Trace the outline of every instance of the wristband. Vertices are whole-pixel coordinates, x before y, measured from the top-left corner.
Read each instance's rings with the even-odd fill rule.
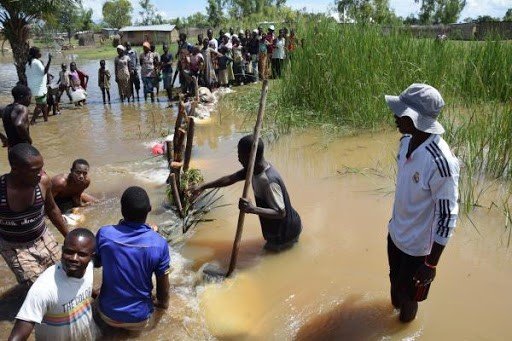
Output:
[[[428,263],[426,258],[425,257],[424,265],[431,269],[434,269],[435,271],[436,267],[435,265],[432,265]]]

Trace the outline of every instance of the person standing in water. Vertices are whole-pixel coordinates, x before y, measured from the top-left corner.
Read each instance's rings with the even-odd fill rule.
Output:
[[[118,85],[119,93],[121,102],[124,102],[125,99],[129,102],[132,95],[132,89],[130,69],[131,67],[131,61],[129,56],[125,52],[125,47],[122,45],[118,45],[117,50],[118,56],[116,56],[114,61],[115,69],[115,80]]]
[[[283,180],[277,171],[264,157],[264,144],[259,138],[257,148],[252,184],[257,206],[242,197],[239,202],[239,209],[245,213],[259,215],[263,236],[266,241],[264,248],[270,251],[278,252],[289,248],[297,242],[302,229],[302,225],[300,217],[293,207]],[[243,168],[237,172],[220,178],[211,182],[192,188],[189,192],[194,198],[206,189],[229,186],[237,182],[245,180],[253,138],[251,134],[241,138],[238,144],[238,159]]]
[[[108,102],[110,105],[110,80],[111,76],[109,71],[110,70],[106,69],[105,60],[101,60],[100,63],[100,67],[98,71],[98,85],[100,88],[102,93],[103,103],[106,104],[106,97],[108,98]]]
[[[43,171],[43,158],[37,149],[27,143],[20,143],[9,149],[8,156],[11,172],[0,176],[0,253],[20,284],[30,286],[41,273],[60,259],[60,251],[53,235],[47,227],[45,221],[45,214],[64,237],[69,231],[63,219],[61,212],[55,203],[52,192],[51,180]]]
[[[29,116],[28,107],[30,104],[32,95],[30,89],[26,86],[18,83],[12,90],[12,95],[14,99],[13,103],[6,106],[2,112],[2,119],[5,131],[7,135],[7,144],[10,149],[17,144],[24,143],[32,144],[32,140],[29,131],[30,124],[29,123]]]
[[[173,71],[172,67],[173,59],[173,55],[169,52],[169,48],[168,44],[163,44],[163,49],[164,53],[160,57],[162,77],[163,79],[163,86],[166,91],[169,103],[172,101],[172,90],[173,86],[172,82],[173,76]]]
[[[394,307],[400,310],[399,320],[403,322],[410,322],[415,318],[418,308],[418,302],[426,299],[441,255],[456,225],[458,213],[458,196],[459,162],[441,136],[444,132],[444,127],[436,120],[445,103],[437,89],[425,84],[412,84],[398,96],[385,96],[385,100],[394,114],[398,130],[404,135],[401,139],[397,158],[398,168],[393,213],[388,225],[389,233],[387,239],[387,244],[391,290],[391,301]]]
[[[34,97],[36,106],[30,124],[35,124],[40,113],[42,113],[44,121],[48,121],[47,91],[47,76],[50,66],[52,58],[51,54],[48,54],[48,62],[44,67],[40,59],[42,56],[40,49],[34,46],[29,49],[28,63],[27,61],[26,70],[27,84],[30,89],[32,94]]]

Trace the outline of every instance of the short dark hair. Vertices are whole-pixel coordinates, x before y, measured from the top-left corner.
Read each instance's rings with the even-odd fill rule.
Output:
[[[22,84],[17,84],[16,86],[12,88],[11,93],[15,101],[19,101],[24,99],[27,97],[31,96],[31,89],[26,86]]]
[[[89,163],[84,159],[76,159],[72,164],[71,170],[72,169],[73,169],[78,165],[84,165],[88,167],[90,167]]]
[[[75,237],[79,238],[80,237],[86,238],[91,240],[93,244],[93,252],[95,247],[96,241],[95,236],[92,231],[86,228],[76,228],[72,230],[66,235],[64,243],[70,238]]]
[[[27,143],[19,143],[9,149],[8,156],[9,164],[12,166],[17,163],[28,164],[29,158],[34,157],[41,156],[40,152],[36,148],[31,145]]]
[[[36,59],[40,53],[40,49],[38,47],[34,46],[31,46],[28,53],[28,62],[30,66],[31,64],[33,59]]]
[[[239,140],[238,144],[238,148],[239,152],[249,155],[251,151],[252,146],[254,139],[253,140],[253,135],[246,135]],[[264,153],[264,144],[261,138],[258,139],[258,140],[256,156],[256,162],[261,161],[263,157]]]
[[[142,188],[137,186],[132,186],[125,190],[121,198],[121,209],[123,217],[128,221],[143,222],[145,221],[147,216],[151,209],[150,201],[146,191]]]

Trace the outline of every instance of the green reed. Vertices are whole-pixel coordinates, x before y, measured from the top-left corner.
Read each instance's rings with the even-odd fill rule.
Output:
[[[379,130],[392,123],[392,115],[384,100],[384,94],[398,94],[412,83],[428,83],[439,89],[448,105],[441,115],[441,120],[447,129],[445,137],[454,148],[463,166],[460,183],[461,202],[466,212],[478,205],[482,196],[497,182],[505,189],[499,199],[506,213],[509,209],[512,172],[512,109],[509,103],[512,98],[512,43],[494,40],[480,42],[440,41],[433,39],[417,39],[398,29],[385,30],[377,26],[339,25],[331,22],[299,25],[298,36],[304,39],[304,45],[297,49],[288,65],[283,81],[275,84],[281,108],[273,111],[276,122],[284,126],[330,125],[356,133],[362,130]]]
[[[437,41],[433,39],[417,39],[397,30],[384,31],[380,26],[341,25],[326,22],[300,25],[299,37],[304,39],[304,46],[295,52],[286,72],[284,81],[279,87],[279,94],[284,107],[293,107],[297,109],[294,119],[298,125],[312,123],[328,123],[355,129],[374,129],[391,120],[383,99],[384,94],[397,94],[413,82],[429,83],[439,89],[448,102],[487,101],[491,100],[506,101],[512,97],[512,65],[508,60],[512,54],[512,44],[492,41],[480,42]],[[281,114],[276,118],[282,121],[289,121],[290,110],[285,116]]]

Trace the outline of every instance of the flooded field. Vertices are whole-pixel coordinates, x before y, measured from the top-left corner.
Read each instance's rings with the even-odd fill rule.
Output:
[[[512,298],[507,292],[512,285],[511,251],[506,247],[510,232],[505,229],[505,218],[496,210],[479,209],[470,216],[472,223],[463,216],[441,260],[429,300],[421,304],[417,319],[408,325],[400,324],[388,298],[388,283],[386,249],[387,222],[390,218],[394,186],[394,160],[399,134],[393,131],[342,138],[328,138],[319,130],[308,130],[285,135],[267,145],[266,156],[284,178],[294,206],[301,216],[304,227],[299,243],[291,250],[276,255],[265,253],[258,219],[247,215],[237,271],[232,278],[217,284],[204,284],[197,274],[205,263],[214,262],[227,269],[238,216],[237,202],[242,190],[242,184],[223,190],[222,204],[232,204],[209,213],[214,222],[203,223],[171,245],[172,289],[170,307],[154,328],[136,335],[121,335],[114,337],[147,340],[394,340],[504,340],[512,338],[508,314]],[[68,171],[74,158],[84,158],[90,162],[92,183],[88,192],[102,199],[100,204],[82,209],[86,219],[83,225],[95,231],[103,225],[115,223],[121,218],[119,199],[123,190],[132,185],[144,186],[150,195],[154,209],[148,220],[157,224],[167,222],[172,216],[162,208],[168,171],[163,160],[150,157],[149,146],[174,125],[175,108],[167,109],[167,103],[143,103],[102,105],[96,78],[98,61],[77,62],[91,77],[87,107],[77,109],[66,106],[61,115],[30,128],[35,145],[43,154],[46,172],[51,175]],[[236,114],[223,111],[214,114],[211,120],[198,122],[191,166],[201,169],[207,181],[238,169],[236,146],[238,139],[250,130]],[[12,327],[12,319],[19,306],[19,298],[9,292],[15,284],[15,278],[0,259],[0,339],[6,339]],[[13,76],[2,83],[0,104],[9,103],[8,91],[17,79]],[[0,172],[9,171],[5,148],[0,155]],[[2,62],[0,72],[14,71],[12,64]],[[112,98],[118,99],[116,86],[113,82]],[[113,69],[112,60],[106,65]]]

